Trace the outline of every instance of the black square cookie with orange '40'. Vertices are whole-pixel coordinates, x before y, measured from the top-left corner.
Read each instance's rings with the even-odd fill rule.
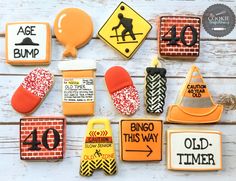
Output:
[[[200,50],[200,34],[201,20],[199,17],[185,16],[160,16],[158,19],[157,23],[158,31],[158,48],[159,56],[166,58],[175,58],[194,59],[199,56]]]

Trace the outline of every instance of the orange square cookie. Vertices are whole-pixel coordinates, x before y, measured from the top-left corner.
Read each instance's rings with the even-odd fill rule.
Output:
[[[5,44],[6,50],[6,63],[14,65],[46,65],[50,63],[51,51],[51,34],[50,27],[48,23],[40,22],[17,22],[15,23],[7,23],[6,26],[6,46]]]
[[[128,161],[161,161],[162,159],[162,132],[163,128],[161,120],[147,119],[123,119],[120,123],[120,156],[121,160]]]

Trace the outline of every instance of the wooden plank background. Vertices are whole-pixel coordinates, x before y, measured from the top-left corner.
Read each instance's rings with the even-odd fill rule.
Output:
[[[236,174],[236,110],[227,111],[225,110],[220,123],[211,125],[199,125],[191,126],[185,125],[165,124],[163,129],[174,128],[197,128],[218,130],[223,132],[223,171],[213,172],[180,172],[170,171],[166,169],[166,161],[165,157],[166,147],[166,140],[164,136],[163,161],[159,162],[132,163],[119,161],[118,138],[118,123],[122,117],[114,108],[111,101],[104,82],[104,74],[108,68],[114,65],[120,65],[125,67],[131,75],[135,84],[139,90],[141,101],[141,106],[139,110],[133,117],[137,118],[144,117],[154,117],[156,116],[146,114],[144,108],[144,68],[149,65],[151,60],[157,53],[156,31],[155,20],[159,14],[187,14],[202,15],[205,9],[211,5],[217,3],[223,3],[229,6],[236,13],[236,0],[162,0],[129,0],[125,1],[143,16],[153,25],[153,29],[146,40],[132,59],[128,61],[123,58],[97,38],[97,32],[102,25],[119,3],[121,1],[111,0],[0,0],[0,7],[0,126],[0,181],[5,180],[9,181],[14,180],[63,180],[67,179],[71,181],[89,179],[106,180],[110,179],[119,180],[168,180],[205,180],[214,179],[215,181],[222,180],[235,180]],[[14,111],[10,104],[10,100],[13,93],[22,81],[27,73],[35,67],[30,66],[28,67],[18,67],[5,64],[5,23],[17,21],[42,21],[49,22],[52,28],[55,16],[58,12],[67,7],[77,7],[83,9],[89,13],[93,19],[94,23],[94,36],[88,45],[78,51],[78,59],[93,59],[97,61],[96,96],[96,117],[108,117],[112,122],[113,134],[115,138],[118,169],[118,174],[112,177],[106,176],[101,172],[95,172],[92,178],[84,178],[79,175],[79,166],[82,143],[85,132],[87,121],[92,117],[68,117],[67,146],[66,158],[62,161],[58,162],[27,162],[19,160],[19,120],[22,116]],[[184,80],[185,75],[192,64],[196,64],[200,69],[204,77],[215,100],[223,93],[232,94],[236,94],[236,28],[228,35],[222,38],[216,38],[208,35],[202,27],[201,36],[201,51],[200,56],[196,61],[162,60],[163,65],[167,70],[168,86],[165,110],[171,103],[173,103]],[[65,61],[71,58],[62,59],[62,53],[65,48],[58,43],[53,34],[52,39],[52,62],[47,68],[56,75],[55,84],[52,90],[39,108],[33,115],[62,115],[61,100],[61,74],[57,67],[59,61]],[[159,117],[165,121],[166,111]]]

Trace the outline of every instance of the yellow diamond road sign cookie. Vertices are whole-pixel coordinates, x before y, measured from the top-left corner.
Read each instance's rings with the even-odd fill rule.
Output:
[[[150,31],[152,27],[147,21],[130,7],[124,3],[122,1],[119,5],[109,18],[98,32],[98,36],[106,43],[112,47],[124,56],[125,58],[130,59],[136,51],[146,37],[147,35]]]

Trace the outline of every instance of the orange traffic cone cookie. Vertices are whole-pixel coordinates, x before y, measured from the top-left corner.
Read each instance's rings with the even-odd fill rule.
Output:
[[[203,79],[202,75],[200,74],[199,70],[196,66],[192,66],[189,72],[186,80],[182,88],[176,103],[175,105],[171,105],[168,110],[167,117],[167,122],[184,123],[194,124],[201,123],[210,123],[217,122],[220,120],[223,109],[223,105],[215,104],[209,92],[206,84]]]
[[[131,115],[135,113],[139,107],[140,103],[138,92],[132,81],[130,76],[128,72],[123,68],[119,66],[114,66],[107,71],[105,75],[105,79],[107,87],[113,101],[113,103],[117,110],[122,114],[127,115]]]
[[[54,76],[48,70],[41,68],[36,68],[27,75],[22,83],[15,92],[11,100],[11,104],[14,109],[19,113],[28,114],[32,112],[36,109],[46,96],[48,92],[49,92],[53,85],[54,80]]]
[[[92,176],[93,172],[97,169],[101,169],[108,175],[114,175],[117,171],[114,146],[112,135],[112,132],[110,122],[108,119],[93,119],[88,122],[86,134],[81,157],[80,166],[80,175],[83,176]]]
[[[62,43],[65,47],[66,49],[62,55],[66,57],[70,56],[75,57],[77,56],[77,52],[76,48],[79,48],[83,46],[88,43],[88,41],[92,38],[93,30],[93,26],[92,21],[90,16],[82,10],[77,8],[69,8],[62,10],[57,16],[54,23],[54,32],[58,41]]]

